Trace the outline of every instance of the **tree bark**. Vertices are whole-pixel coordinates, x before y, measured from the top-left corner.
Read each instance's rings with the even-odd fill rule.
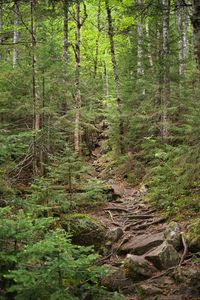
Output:
[[[169,74],[170,70],[169,63],[168,58],[169,60],[169,30],[170,10],[170,0],[163,0],[163,61],[164,65],[163,70],[163,83],[162,104],[162,136],[165,141],[168,135],[168,122],[169,122],[167,113],[168,105],[169,101],[170,103],[170,79]]]
[[[140,14],[138,21],[137,30],[137,73],[138,77],[143,76],[144,74],[144,69],[142,61],[143,54],[142,43],[143,29],[142,18]],[[139,15],[140,13],[142,4],[143,4],[142,0],[138,0],[137,2],[139,10]]]
[[[179,40],[178,44],[179,48],[179,74],[181,78],[184,74],[185,65],[185,61],[187,56],[188,48],[188,39],[187,35],[188,27],[188,19],[187,8],[182,5],[182,1],[180,0],[177,1],[178,20],[178,26]]]
[[[193,0],[193,11],[192,20],[194,35],[194,41],[195,53],[197,61],[197,65],[199,72],[200,70],[200,4],[199,0]]]
[[[3,7],[2,9],[3,4],[0,4],[0,32],[4,31],[3,30]],[[0,60],[2,60],[2,55],[0,52]],[[0,39],[0,45],[2,42],[1,37]]]
[[[95,57],[94,64],[94,78],[96,78],[97,72],[98,63],[99,49],[99,45],[100,33],[101,29],[100,26],[101,10],[101,0],[99,0],[98,7],[97,19],[97,23],[98,35],[96,41]]]
[[[122,139],[123,133],[123,125],[121,109],[121,104],[120,85],[120,81],[119,77],[117,64],[115,51],[114,34],[113,22],[109,0],[105,0],[105,4],[107,13],[108,25],[108,33],[110,45],[111,58],[113,71],[114,80],[115,84],[116,102],[118,112],[119,116],[119,126],[118,130],[119,134],[119,142],[118,149],[121,154],[123,151]]]
[[[14,24],[13,41],[14,46],[13,53],[13,67],[15,67],[17,63],[18,57],[18,53],[16,44],[18,43],[19,39],[19,33],[17,28],[19,23],[19,2],[20,1],[16,0],[14,2]]]
[[[37,78],[37,67],[36,48],[37,46],[36,33],[35,12],[36,0],[30,0],[31,8],[31,25],[32,47],[32,86],[33,108],[33,128],[34,132],[33,149],[33,171],[34,175],[42,174],[41,173],[42,156],[38,138],[38,132],[40,129],[40,101],[38,93]]]
[[[74,143],[75,148],[75,152],[79,154],[81,153],[81,148],[80,143],[81,145],[80,123],[80,119],[81,101],[82,101],[81,96],[80,84],[81,66],[81,29],[84,23],[87,18],[86,6],[84,2],[83,1],[84,9],[84,16],[82,20],[81,17],[81,11],[80,0],[78,0],[77,4],[76,5],[76,14],[75,18],[76,22],[76,35],[75,56],[75,67],[76,65],[75,72],[75,86],[76,90],[75,97],[75,104],[76,108],[75,119]]]
[[[69,38],[68,34],[69,32],[68,28],[69,12],[69,0],[63,0],[64,19],[64,46],[63,44],[64,51],[63,56],[64,54],[64,60],[67,65],[69,58]]]

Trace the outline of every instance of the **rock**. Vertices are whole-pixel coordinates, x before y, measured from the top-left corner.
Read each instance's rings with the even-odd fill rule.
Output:
[[[190,295],[191,296],[199,297],[200,299],[200,264],[197,263],[192,266],[186,266],[184,269],[183,267],[178,270],[177,271],[174,275],[174,279],[179,283],[181,287],[180,290],[181,294],[188,295],[188,299]]]
[[[193,253],[196,253],[200,251],[200,236],[188,236],[187,241],[188,239],[188,246],[189,250]]]
[[[165,242],[150,252],[148,252],[145,256],[145,258],[149,261],[157,268],[161,270],[164,270],[177,265],[179,264],[180,258],[178,253],[172,245],[165,241]]]
[[[182,249],[183,245],[182,246],[181,231],[179,225],[177,222],[171,222],[168,226],[164,234],[165,240],[170,244],[178,251]]]
[[[142,283],[143,284],[138,284],[134,287],[136,287],[136,292],[140,300],[141,299],[152,299],[152,297],[158,295],[162,294],[162,289],[161,289],[156,286],[152,284]]]
[[[127,277],[131,278],[132,280],[137,282],[138,281],[152,277],[153,274],[157,271],[153,265],[146,260],[141,256],[139,256],[128,254],[124,261],[124,266]]]
[[[120,227],[116,227],[118,228],[115,228],[109,231],[107,235],[108,240],[113,243],[117,242],[122,236],[123,235],[123,231]]]
[[[118,268],[109,266],[109,268],[112,268],[110,273],[102,279],[101,284],[105,287],[110,291],[117,291],[125,289],[133,289],[133,284],[131,279],[129,278],[127,278],[126,274],[123,268]]]
[[[80,214],[76,213],[78,214],[73,214],[67,215],[65,219],[61,224],[64,229],[73,236],[71,238],[72,243],[79,245],[88,246],[94,245],[95,250],[98,250],[104,245],[106,234],[105,230],[101,224],[96,219],[89,216],[89,215],[84,214]]]
[[[154,234],[150,234],[146,235],[146,234],[135,237],[133,237],[127,242],[123,244],[119,250],[120,253],[125,254],[129,253],[138,255],[142,255],[144,254],[153,248],[158,246],[162,244],[164,239],[163,233],[158,233]]]

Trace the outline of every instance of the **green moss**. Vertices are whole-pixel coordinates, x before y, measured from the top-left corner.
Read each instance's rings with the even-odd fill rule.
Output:
[[[76,213],[75,214],[71,214],[66,216],[64,220],[62,222],[62,227],[68,232],[72,235],[72,242],[79,245],[89,246],[93,245],[96,250],[100,249],[104,243],[105,239],[105,231],[103,227],[98,220],[86,214]]]

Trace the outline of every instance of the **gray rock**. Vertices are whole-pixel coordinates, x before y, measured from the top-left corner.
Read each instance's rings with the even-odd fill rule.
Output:
[[[155,267],[149,262],[141,256],[139,256],[128,254],[124,261],[124,267],[127,277],[131,278],[135,282],[152,277],[153,274],[157,271]]]
[[[182,249],[183,245],[182,246],[181,232],[179,224],[176,222],[171,222],[168,226],[164,234],[165,240],[170,244],[178,251]]]
[[[67,215],[65,219],[63,220],[61,224],[64,229],[69,233],[71,234],[71,237],[72,243],[79,245],[88,246],[94,245],[95,249],[97,250],[101,249],[105,242],[106,233],[105,230],[98,220],[86,214],[83,214],[76,213],[68,215]]]
[[[200,251],[200,236],[195,236],[189,235],[187,239],[188,241],[188,246],[189,250],[193,253],[196,253]]]
[[[118,291],[124,289],[128,289],[133,288],[133,284],[131,279],[129,278],[127,278],[126,274],[123,268],[118,268],[110,266],[109,265],[110,270],[111,270],[109,274],[102,279],[101,284],[105,287],[110,291]]]
[[[137,255],[142,255],[149,251],[150,250],[162,244],[164,240],[164,236],[163,233],[158,233],[154,234],[150,234],[146,235],[146,234],[135,237],[133,237],[127,242],[123,244],[119,250],[119,252],[125,254],[129,253]]]
[[[107,235],[108,240],[114,243],[115,242],[116,242],[121,238],[123,234],[123,230],[119,227],[115,228],[109,231]]]
[[[158,287],[152,284],[145,283],[141,283],[136,285],[136,290],[137,294],[139,297],[139,299],[152,299],[152,297],[158,295],[162,294],[163,290]]]
[[[172,245],[165,241],[161,245],[145,255],[145,258],[149,261],[157,268],[161,270],[164,270],[174,266],[178,265],[180,261],[180,258],[178,253]]]

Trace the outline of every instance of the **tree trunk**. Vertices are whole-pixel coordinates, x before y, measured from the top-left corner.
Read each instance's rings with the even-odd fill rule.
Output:
[[[33,127],[34,131],[33,150],[33,173],[36,175],[41,174],[42,155],[39,143],[38,134],[39,129],[40,131],[40,101],[38,93],[37,78],[37,69],[36,48],[37,45],[36,34],[35,11],[36,1],[37,0],[30,0],[31,6],[31,25],[32,47],[32,86],[33,108]]]
[[[153,62],[152,53],[150,41],[149,30],[149,24],[147,20],[146,27],[146,34],[148,46],[148,55],[149,63],[151,67],[153,66]]]
[[[2,8],[3,4],[0,3],[0,32],[4,31],[3,30],[3,9]],[[2,60],[2,55],[0,52],[0,60]],[[0,39],[0,45],[2,42],[1,37]]]
[[[138,18],[137,33],[137,73],[138,77],[143,76],[144,74],[144,69],[142,61],[143,55],[142,42],[143,30],[142,19],[141,15]],[[142,14],[141,13],[141,8],[143,3],[142,0],[138,0],[137,2],[139,10],[139,14]]]
[[[179,48],[179,74],[181,78],[184,74],[185,64],[186,56],[187,58],[188,46],[187,34],[188,26],[188,19],[187,8],[182,5],[182,1],[178,0],[177,2],[178,20],[178,26],[179,40],[178,44]]]
[[[79,1],[76,5],[76,39],[75,54],[75,58],[76,68],[75,73],[76,79],[75,84],[76,88],[75,101],[76,108],[75,121],[74,143],[75,147],[75,151],[80,154],[80,119],[81,99],[80,82],[80,78],[81,58],[81,54],[80,50],[81,42],[81,28],[80,9],[80,3]]]
[[[16,44],[18,43],[19,39],[19,33],[17,28],[19,24],[19,2],[20,1],[16,0],[14,2],[14,24],[13,41],[14,46],[13,53],[13,67],[15,67],[17,63],[18,57],[17,47]]]
[[[64,51],[63,56],[64,54],[64,59],[65,63],[68,63],[69,57],[69,39],[68,35],[69,29],[68,31],[69,8],[69,0],[63,0],[64,19],[64,46],[63,44]]]
[[[197,61],[198,70],[200,71],[200,4],[199,0],[193,0],[193,11],[192,20],[194,35],[194,41],[195,53]]]
[[[168,105],[170,101],[170,79],[169,74],[170,70],[168,58],[169,58],[169,29],[170,9],[170,0],[163,0],[163,61],[164,65],[163,72],[163,83],[162,104],[162,136],[165,141],[168,135],[168,122],[169,122],[167,113]]]
[[[115,50],[114,36],[114,32],[112,16],[110,7],[109,2],[109,0],[105,0],[106,9],[107,13],[108,25],[108,33],[110,44],[110,48],[112,65],[114,78],[115,85],[116,99],[116,103],[119,116],[119,126],[118,130],[119,138],[119,142],[118,149],[121,154],[123,151],[122,139],[123,133],[123,126],[121,108],[121,103],[120,86],[120,82],[119,77],[117,64]]]
[[[101,29],[100,26],[101,10],[101,0],[99,0],[98,7],[97,19],[97,23],[98,35],[96,41],[95,57],[94,64],[94,78],[96,78],[97,72],[98,63],[99,49],[99,45],[100,33]]]

